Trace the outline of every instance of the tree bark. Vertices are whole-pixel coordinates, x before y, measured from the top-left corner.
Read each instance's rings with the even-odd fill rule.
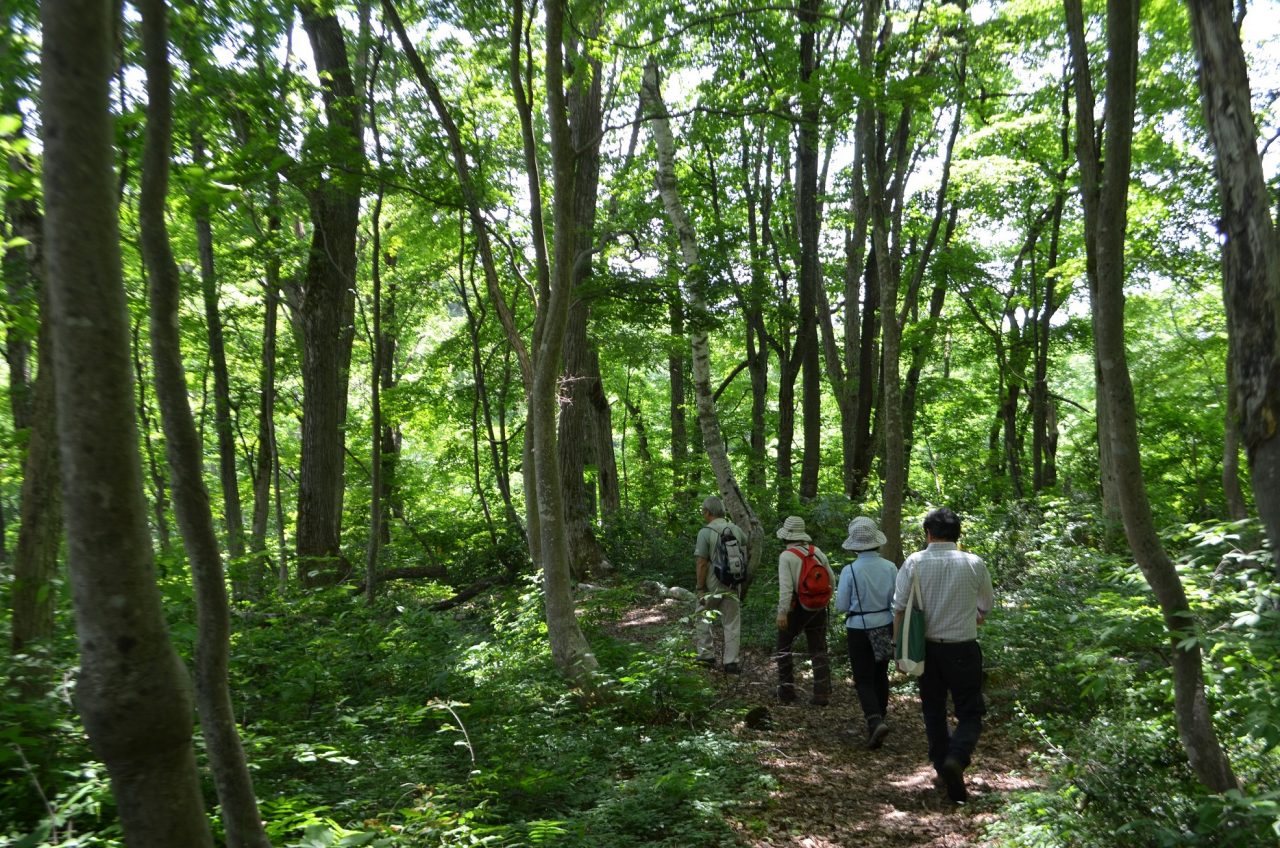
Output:
[[[577,157],[572,213],[575,227],[572,256],[571,284],[575,299],[570,307],[564,347],[563,401],[560,406],[558,448],[564,490],[571,573],[579,580],[611,568],[594,531],[595,503],[585,475],[588,458],[594,458],[602,490],[612,458],[612,432],[596,433],[609,422],[599,420],[599,400],[603,400],[603,390],[599,383],[599,368],[588,335],[591,309],[586,289],[591,279],[600,160],[602,81],[600,60],[583,56],[588,73],[576,76],[567,95],[570,141]],[[616,471],[612,490],[616,493]],[[602,452],[607,444],[608,459]]]
[[[817,497],[821,459],[821,373],[819,357],[817,314],[818,290],[822,283],[819,251],[820,225],[818,181],[820,94],[813,82],[817,67],[817,35],[819,0],[802,0],[796,14],[800,27],[800,80],[801,104],[796,161],[796,207],[800,246],[799,305],[796,352],[803,374],[803,452],[799,497],[807,502]]]
[[[552,261],[548,298],[539,303],[539,319],[535,328],[535,356],[526,435],[533,447],[536,499],[541,540],[540,552],[548,634],[557,668],[577,687],[586,689],[598,664],[578,624],[570,580],[569,553],[557,443],[556,421],[557,386],[563,365],[563,344],[573,290],[577,219],[574,199],[583,165],[580,151],[574,151],[565,86],[566,0],[550,0],[546,5],[546,40],[545,79],[554,193],[553,207],[554,237],[550,253]],[[574,61],[585,61],[587,57],[576,54]]]
[[[1221,0],[1187,0],[1200,70],[1200,82],[1205,118],[1215,155],[1215,167],[1222,209],[1224,293],[1237,413],[1249,467],[1255,504],[1273,549],[1280,549],[1280,247],[1269,207],[1269,193],[1258,151],[1246,62],[1230,4]],[[1280,558],[1276,558],[1275,573],[1280,578]]]
[[[233,596],[240,600],[248,595],[243,522],[230,398],[229,378],[219,300],[210,209],[199,191],[193,197],[193,213],[201,273],[201,283],[208,337],[209,356],[214,378],[215,429],[219,456],[219,474],[222,487],[224,520],[227,536],[227,550],[231,560]],[[205,168],[206,157],[201,133],[197,129],[192,136],[192,154],[197,167]]]
[[[1124,336],[1125,233],[1136,89],[1139,4],[1134,0],[1109,0],[1107,8],[1107,68],[1105,153],[1099,170],[1092,115],[1093,99],[1080,0],[1065,0],[1069,39],[1076,77],[1077,121],[1077,150],[1081,166],[1082,193],[1089,237],[1086,244],[1098,276],[1091,280],[1091,299],[1102,404],[1106,407],[1108,428],[1100,434],[1110,444],[1126,535],[1134,555],[1161,608],[1171,640],[1176,722],[1194,774],[1214,793],[1237,788],[1237,782],[1216,735],[1204,688],[1201,648],[1196,623],[1175,568],[1164,549],[1153,522],[1142,473],[1134,398],[1127,363]]]
[[[56,427],[55,390],[49,322],[42,319],[37,340],[37,368],[31,399],[28,436],[22,481],[19,531],[13,562],[11,645],[15,654],[25,651],[33,644],[48,639],[54,633],[54,614],[57,598],[53,580],[58,573],[58,559],[62,537],[61,494],[59,483],[59,461]],[[35,284],[41,287],[41,300],[47,300],[46,287],[39,280],[43,270],[35,270]],[[32,258],[31,268],[41,269],[40,260]]]
[[[168,486],[161,463],[158,459],[153,437],[155,428],[147,401],[147,396],[140,326],[141,318],[131,328],[131,350],[133,358],[134,378],[137,388],[136,414],[143,431],[142,437],[145,447],[153,493],[151,504],[153,512],[156,531],[162,555],[168,555],[171,551],[170,529],[168,522],[168,512],[169,500],[167,492]]]
[[[304,278],[294,298],[302,340],[303,409],[301,462],[299,471],[297,535],[298,577],[304,587],[312,584],[313,575],[326,570],[350,571],[350,565],[341,552],[340,542],[344,468],[344,435],[355,284],[356,240],[363,168],[363,123],[349,63],[343,31],[334,13],[324,13],[309,0],[298,4],[319,73],[326,120],[322,143],[317,139],[307,146],[323,151],[327,179],[305,186],[311,211],[312,237]]]
[[[11,411],[15,430],[28,429],[20,497],[18,537],[12,560],[14,582],[11,597],[11,645],[15,655],[53,635],[56,594],[52,581],[57,574],[62,532],[61,500],[54,396],[55,390],[48,313],[48,288],[44,278],[40,211],[33,198],[15,198],[5,202],[5,211],[11,230],[10,237],[24,239],[28,244],[4,251],[4,270],[9,303],[20,308],[38,307],[40,319],[36,342],[36,369],[34,381],[28,384],[29,343],[16,320],[7,322],[6,355],[9,365]],[[15,170],[29,170],[26,160],[13,155],[8,165]],[[18,112],[15,104],[7,101],[5,111]],[[0,541],[0,562],[4,561],[4,546]]]
[[[701,293],[705,290],[705,270],[701,263],[695,232],[683,209],[675,172],[675,148],[667,111],[660,92],[656,62],[651,58],[645,65],[641,94],[641,112],[647,117],[657,150],[657,176],[658,188],[667,216],[679,242],[684,273],[691,279],[692,307],[696,315],[704,313],[707,308]],[[709,342],[703,322],[698,322],[692,335],[693,371],[699,421],[709,461],[716,477],[718,489],[732,521],[748,533],[748,587],[761,558],[764,532],[759,520],[738,486],[729,461],[712,395]]]
[[[108,82],[112,69],[115,25],[109,4],[76,0],[49,0],[41,4],[45,238],[69,569],[81,658],[75,698],[95,753],[107,767],[125,836],[132,848],[212,847],[193,753],[190,682],[169,640],[157,585],[143,492],[130,365],[130,346],[117,217]]]
[[[570,309],[564,348],[565,365],[557,442],[562,479],[570,557],[570,570],[575,580],[584,581],[594,572],[602,568],[608,571],[609,565],[593,529],[594,517],[593,501],[586,479],[586,465],[595,445],[593,411],[591,406],[590,363],[587,334],[589,308],[585,301],[577,300]]]
[[[1224,436],[1222,482],[1228,519],[1235,521],[1247,520],[1248,510],[1240,480],[1239,468],[1240,442],[1238,419],[1238,403],[1232,375],[1233,371],[1230,354],[1228,354],[1227,361],[1226,410],[1224,418]]]
[[[169,61],[166,7],[163,0],[139,0],[148,98],[146,134],[142,168],[139,213],[142,252],[147,265],[151,303],[151,346],[156,393],[162,416],[176,512],[193,579],[198,631],[195,652],[197,705],[229,848],[269,848],[236,724],[228,680],[230,619],[224,575],[208,494],[202,477],[203,449],[190,408],[180,345],[179,324],[180,276],[171,250],[165,217],[172,141],[171,73]]]
[[[671,299],[668,306],[670,346],[668,350],[669,407],[671,422],[672,489],[680,500],[692,501],[692,494],[688,488],[687,472],[689,461],[689,449],[686,416],[686,398],[685,377],[687,370],[685,319],[684,303],[677,284],[669,295]]]
[[[592,345],[589,352],[590,359],[588,377],[590,392],[589,398],[594,416],[595,453],[600,504],[602,512],[606,514],[615,513],[621,509],[620,484],[613,438],[612,407],[605,392],[597,347]]]
[[[254,586],[265,574],[270,561],[266,540],[271,503],[273,471],[275,467],[275,432],[274,415],[276,395],[275,377],[280,275],[280,262],[276,251],[268,249],[265,261],[264,304],[258,420],[257,448],[253,471],[253,504],[249,548],[259,560],[253,575]],[[268,243],[280,228],[280,217],[275,209],[276,191],[274,185],[270,193],[267,233]],[[281,551],[280,569],[285,568]]]

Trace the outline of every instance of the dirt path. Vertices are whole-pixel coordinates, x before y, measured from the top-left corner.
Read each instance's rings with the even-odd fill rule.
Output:
[[[778,787],[764,803],[747,804],[735,810],[731,823],[744,845],[760,848],[840,848],[844,846],[952,848],[981,845],[982,828],[997,818],[1004,794],[1033,786],[1024,752],[1010,741],[999,722],[988,721],[966,779],[971,801],[958,807],[947,802],[944,792],[933,784],[934,773],[925,756],[926,744],[914,686],[897,677],[888,714],[893,729],[880,751],[865,750],[865,726],[844,656],[833,658],[833,696],[827,708],[808,705],[811,676],[803,657],[797,659],[798,703],[780,706],[775,697],[774,667],[768,652],[745,648],[741,661],[743,673],[735,677],[716,671],[706,672],[723,695],[724,707],[744,716],[750,707],[766,706],[772,727],[756,730],[737,722],[735,735],[759,743],[762,764],[778,780]],[[690,611],[684,603],[668,600],[635,609],[614,625],[620,637],[646,643],[683,625],[677,620]]]

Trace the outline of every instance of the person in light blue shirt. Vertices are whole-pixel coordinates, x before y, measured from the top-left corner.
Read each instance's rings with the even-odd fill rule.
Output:
[[[837,588],[836,605],[838,612],[844,613],[850,661],[856,690],[867,725],[867,749],[878,749],[890,731],[887,716],[889,690],[888,669],[892,654],[893,600],[897,570],[894,564],[879,555],[879,548],[886,543],[886,538],[870,517],[858,516],[848,526],[848,537],[842,544],[843,549],[859,553],[857,558],[842,570]]]

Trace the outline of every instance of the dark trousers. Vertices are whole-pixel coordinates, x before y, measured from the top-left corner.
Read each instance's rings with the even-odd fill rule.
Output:
[[[826,635],[828,615],[826,609],[811,611],[797,607],[788,613],[787,628],[778,632],[776,653],[778,676],[778,698],[785,702],[793,701],[796,696],[793,666],[793,642],[802,631],[805,635],[807,648],[811,656],[814,679],[813,701],[828,702],[831,692],[831,677]]]
[[[869,721],[874,716],[886,717],[889,694],[889,659],[876,663],[871,643],[864,630],[851,628],[846,630],[849,657],[857,695],[864,715]]]
[[[918,682],[924,723],[928,744],[928,755],[935,768],[940,768],[948,755],[967,767],[982,731],[982,717],[986,711],[982,691],[983,674],[981,649],[977,641],[959,642],[942,642],[926,641],[925,670]],[[949,730],[947,707],[948,693],[952,700],[957,721],[954,733]]]

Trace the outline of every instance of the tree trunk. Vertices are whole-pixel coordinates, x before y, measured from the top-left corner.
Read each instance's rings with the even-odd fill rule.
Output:
[[[1248,510],[1240,480],[1239,470],[1240,439],[1238,425],[1238,404],[1234,383],[1232,377],[1233,372],[1230,353],[1227,360],[1226,410],[1224,424],[1224,436],[1222,482],[1228,518],[1233,521],[1242,521],[1248,518]]]
[[[228,680],[230,617],[223,570],[208,495],[202,476],[203,448],[191,412],[181,354],[179,325],[180,275],[171,251],[165,215],[171,152],[172,116],[166,11],[164,0],[140,0],[148,102],[139,209],[142,254],[147,264],[151,305],[151,346],[156,393],[161,410],[174,497],[174,506],[193,578],[198,630],[195,652],[197,705],[229,848],[269,848],[237,729]]]
[[[272,476],[275,465],[275,435],[274,414],[276,394],[275,378],[278,312],[279,308],[280,263],[276,251],[268,250],[265,260],[264,309],[259,397],[257,449],[253,472],[253,505],[249,547],[258,559],[253,576],[254,586],[265,575],[270,558],[267,552],[266,536],[271,505]],[[280,230],[280,219],[275,210],[276,191],[274,185],[269,196],[270,211],[267,227],[268,241]]]
[[[583,164],[580,151],[573,149],[565,87],[565,0],[550,0],[546,5],[546,45],[545,78],[554,190],[553,201],[554,234],[549,296],[539,304],[539,319],[535,327],[535,357],[526,437],[533,445],[535,492],[541,538],[540,554],[549,641],[558,668],[576,687],[587,688],[598,664],[578,624],[570,581],[569,554],[555,423],[558,381],[562,371],[563,344],[573,290],[577,219],[574,196]],[[587,56],[573,55],[575,61],[587,61]]]
[[[381,212],[383,201],[383,188],[380,184],[373,209],[371,223],[372,234],[371,267],[373,289],[371,310],[372,314],[371,395],[370,521],[365,560],[365,598],[371,605],[376,597],[378,582],[378,565],[383,538],[384,509],[383,496],[382,418],[381,399],[382,378],[381,369],[383,363],[381,311],[382,307],[381,254]],[[370,116],[381,166],[381,145],[377,132],[372,96],[370,101]]]
[[[350,571],[350,565],[340,550],[341,506],[343,497],[345,416],[347,401],[347,367],[350,357],[356,258],[356,232],[359,216],[363,162],[363,123],[349,65],[342,27],[333,13],[323,13],[309,1],[298,5],[320,76],[326,121],[323,149],[329,176],[320,184],[307,186],[312,226],[312,238],[303,282],[295,299],[302,339],[303,412],[298,494],[297,546],[299,581],[305,586],[312,585],[312,576],[326,570]]]
[[[590,402],[594,416],[593,429],[595,440],[594,448],[601,510],[604,514],[616,513],[621,507],[620,485],[613,439],[612,408],[604,389],[598,350],[593,344],[589,352],[590,357],[588,378],[590,389]]]
[[[1065,0],[1071,52],[1076,76],[1077,146],[1086,219],[1087,247],[1098,275],[1089,280],[1102,403],[1107,411],[1107,428],[1101,435],[1110,445],[1126,534],[1134,555],[1161,608],[1171,640],[1176,722],[1194,774],[1214,793],[1238,788],[1232,769],[1218,741],[1204,687],[1200,640],[1186,638],[1196,632],[1196,623],[1174,565],[1163,548],[1153,522],[1141,469],[1135,406],[1124,341],[1124,251],[1136,85],[1139,4],[1134,0],[1109,0],[1107,8],[1107,84],[1104,123],[1106,134],[1104,155],[1094,146],[1093,99],[1080,0]]]
[[[768,296],[766,273],[767,260],[761,246],[758,201],[760,193],[758,165],[752,167],[749,141],[745,130],[742,134],[742,171],[744,175],[744,195],[747,203],[748,239],[750,261],[750,288],[743,303],[748,365],[752,392],[750,454],[747,476],[748,488],[754,492],[763,492],[767,486],[767,451],[766,418],[769,394],[769,343],[763,315],[764,304]]]
[[[854,441],[853,457],[854,465],[851,497],[856,501],[862,497],[871,471],[876,442],[873,431],[873,410],[882,399],[877,397],[876,390],[880,375],[877,363],[880,358],[880,293],[875,248],[873,244],[863,273],[864,287],[858,356],[856,418],[853,431]]]
[[[739,488],[729,461],[712,395],[709,342],[703,323],[698,322],[692,337],[693,370],[699,422],[709,460],[716,477],[719,492],[733,521],[748,533],[748,565],[749,581],[761,558],[764,532],[759,520]],[[657,151],[657,184],[667,216],[679,242],[684,273],[692,278],[690,289],[694,294],[693,308],[699,316],[707,309],[701,293],[705,290],[705,281],[697,278],[706,273],[700,259],[695,233],[683,209],[675,173],[675,149],[666,108],[661,97],[656,63],[651,58],[645,65],[641,96],[642,113],[647,116]]]
[[[575,580],[584,581],[600,567],[608,568],[608,563],[594,533],[594,514],[592,499],[585,475],[587,460],[594,446],[594,424],[591,404],[590,363],[587,334],[589,306],[579,298],[570,309],[564,345],[565,366],[563,384],[564,401],[560,404],[559,431],[557,441],[565,504],[566,529],[569,536],[570,570]]]
[[[602,81],[600,61],[584,56],[590,73],[576,76],[567,95],[570,140],[577,160],[573,195],[570,200],[575,231],[572,247],[571,287],[575,298],[569,310],[564,347],[564,400],[560,406],[558,446],[564,489],[571,572],[578,581],[597,571],[607,571],[610,567],[594,531],[595,505],[585,474],[588,457],[596,458],[597,479],[603,482],[612,458],[612,428],[600,435],[596,431],[609,422],[599,420],[599,407],[604,395],[599,382],[599,368],[588,335],[591,308],[585,291],[591,280],[600,157]],[[608,445],[608,466],[601,450]],[[616,493],[616,471],[612,490]],[[607,414],[608,403],[602,403]]]
[[[673,490],[682,502],[692,502],[692,494],[688,488],[687,472],[689,461],[689,452],[686,416],[686,400],[685,377],[687,367],[684,305],[678,285],[672,293],[668,308],[669,318],[670,347],[668,353],[669,406],[671,422],[671,446]]]
[[[96,756],[107,766],[125,837],[132,848],[212,847],[193,753],[190,682],[170,642],[155,576],[134,419],[129,333],[120,255],[108,83],[112,68],[115,25],[109,4],[72,0],[48,0],[41,4],[45,238],[54,356],[59,443],[70,578],[81,658],[75,698]]]
[[[212,227],[208,206],[197,191],[193,198],[193,212],[201,272],[202,291],[208,335],[209,356],[214,376],[215,429],[217,437],[220,479],[222,487],[224,516],[231,567],[233,598],[242,599],[247,595],[244,531],[231,409],[229,380],[216,274]],[[196,166],[203,168],[207,165],[201,133],[197,130],[192,133],[192,151]]]
[[[11,643],[14,654],[23,652],[33,643],[48,639],[54,632],[54,613],[57,597],[53,582],[58,573],[58,559],[62,537],[61,494],[58,482],[59,464],[56,424],[54,372],[48,319],[41,321],[37,343],[37,368],[31,400],[29,431],[22,480],[19,533],[13,560]],[[37,278],[43,271],[37,270],[35,283],[42,288],[41,300],[47,300],[46,287]],[[30,263],[33,270],[42,268],[39,259]]]
[[[18,537],[12,563],[14,582],[12,590],[11,646],[15,654],[53,635],[56,594],[52,581],[57,574],[62,532],[61,500],[54,396],[55,390],[48,313],[48,287],[44,280],[40,211],[33,199],[13,199],[6,202],[5,212],[12,229],[11,237],[26,239],[26,246],[11,248],[4,253],[6,285],[10,304],[26,308],[38,305],[40,318],[36,349],[36,373],[33,385],[26,385],[29,343],[16,320],[8,322],[6,354],[9,364],[11,410],[15,429],[29,429],[23,462]],[[11,156],[10,168],[27,168],[26,160]],[[0,541],[0,561],[3,561],[3,545]]]
[[[1249,467],[1255,504],[1273,550],[1280,549],[1280,419],[1280,247],[1268,203],[1269,193],[1258,151],[1246,62],[1230,4],[1221,0],[1188,0],[1195,46],[1200,65],[1200,84],[1206,122],[1215,153],[1215,166],[1222,209],[1224,292],[1237,412]],[[1275,574],[1280,578],[1280,558],[1275,558]]]
[[[147,399],[147,394],[139,320],[131,329],[131,350],[133,358],[134,377],[137,387],[137,402],[136,409],[137,419],[142,427],[142,437],[146,452],[150,479],[153,489],[151,505],[153,511],[156,531],[162,555],[168,555],[171,550],[170,530],[168,523],[168,485],[153,440],[154,425]]]
[[[901,329],[897,320],[898,278],[895,262],[890,261],[887,163],[873,137],[872,120],[858,121],[862,134],[857,143],[867,151],[864,159],[876,287],[879,294],[879,310],[882,317],[881,370],[881,407],[884,456],[881,518],[880,527],[887,540],[881,552],[888,560],[901,561],[901,521],[905,487],[902,408],[899,362]],[[868,2],[864,7],[859,43],[860,61],[867,67],[880,11],[879,2]],[[870,103],[859,108],[871,109]]]
[[[821,373],[819,357],[817,314],[818,290],[822,283],[819,251],[820,227],[818,184],[820,93],[811,81],[817,69],[817,50],[818,0],[802,0],[796,14],[800,27],[800,80],[801,104],[796,163],[796,205],[800,247],[799,308],[797,351],[803,373],[803,435],[804,445],[799,492],[801,500],[810,501],[817,497],[821,457],[822,426],[821,415]]]

